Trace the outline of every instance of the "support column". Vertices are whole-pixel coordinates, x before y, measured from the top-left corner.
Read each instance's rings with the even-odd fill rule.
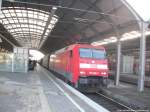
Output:
[[[142,92],[143,90],[144,92],[144,87],[145,73],[145,56],[146,52],[145,54],[146,47],[146,43],[145,30],[145,25],[147,25],[143,22],[141,22],[141,29],[140,27],[141,32],[140,45],[140,54],[139,69],[138,84],[138,91]]]
[[[116,72],[116,76],[115,85],[118,86],[119,85],[120,75],[120,67],[121,63],[120,65],[121,59],[121,42],[119,38],[117,41],[117,61]]]
[[[2,0],[0,0],[0,11],[1,13],[2,1]]]

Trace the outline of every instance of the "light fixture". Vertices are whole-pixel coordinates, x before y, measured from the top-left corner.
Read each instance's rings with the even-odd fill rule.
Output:
[[[138,38],[141,37],[141,33],[137,31],[133,31],[125,33],[121,36],[120,41],[125,41]],[[90,45],[96,46],[100,45],[104,45],[112,43],[117,42],[117,37],[112,37],[98,41],[90,43],[92,44]],[[145,34],[146,36],[150,35],[150,31],[146,31]]]
[[[57,10],[57,7],[55,6],[52,7],[53,10]]]

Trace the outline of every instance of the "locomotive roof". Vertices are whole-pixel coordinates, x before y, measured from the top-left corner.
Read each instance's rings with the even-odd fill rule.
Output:
[[[72,50],[73,48],[78,47],[78,48],[83,47],[90,48],[88,47],[93,48],[100,49],[104,49],[104,47],[102,46],[95,46],[88,44],[73,44],[71,45],[70,45],[54,52],[56,53],[54,54],[58,54],[64,51]]]

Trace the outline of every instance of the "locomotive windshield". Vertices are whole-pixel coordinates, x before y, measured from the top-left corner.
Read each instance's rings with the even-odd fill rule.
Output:
[[[80,57],[85,58],[92,58],[92,54],[91,49],[84,48],[80,48],[79,50],[80,54]]]
[[[105,51],[103,50],[94,49],[86,48],[81,48],[79,49],[80,57],[83,58],[88,58],[101,59],[105,59],[106,58]]]

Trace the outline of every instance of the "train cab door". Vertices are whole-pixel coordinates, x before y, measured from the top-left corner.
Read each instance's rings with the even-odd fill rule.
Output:
[[[72,56],[73,58],[72,50],[70,50],[68,56],[69,54],[67,61],[67,68],[68,78],[71,82],[72,77],[72,73],[71,75],[72,71]]]

